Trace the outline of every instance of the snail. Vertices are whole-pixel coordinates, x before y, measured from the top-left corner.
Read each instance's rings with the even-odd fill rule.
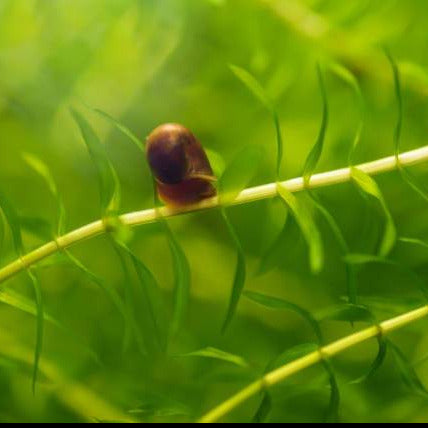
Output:
[[[168,205],[177,206],[192,204],[216,195],[216,189],[213,184],[216,180],[207,156],[200,142],[188,129],[181,125],[172,123],[168,123],[159,126],[151,132],[146,141],[146,154],[149,165],[155,180],[158,194],[161,200]]]

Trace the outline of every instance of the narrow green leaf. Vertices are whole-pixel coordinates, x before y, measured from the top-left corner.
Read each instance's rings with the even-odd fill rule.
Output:
[[[273,111],[273,106],[271,101],[267,95],[265,90],[259,82],[249,72],[242,68],[235,65],[230,64],[229,66],[231,70],[234,74],[252,93],[263,105],[266,108],[270,111]]]
[[[322,320],[333,320],[337,321],[358,322],[373,322],[373,316],[367,307],[361,305],[349,304],[339,304],[341,305],[336,305],[318,312],[316,318],[321,321]]]
[[[393,74],[395,94],[397,105],[397,120],[394,135],[394,146],[397,165],[400,173],[404,181],[417,193],[428,202],[428,191],[425,186],[421,183],[419,179],[406,169],[405,169],[400,160],[401,144],[401,138],[403,119],[403,105],[401,84],[400,73],[397,65],[391,54],[386,50],[386,54],[390,63]]]
[[[302,308],[298,305],[283,299],[278,298],[251,291],[245,291],[244,296],[253,301],[263,306],[273,309],[284,310],[291,311],[297,313],[301,317],[309,324],[313,331],[319,343],[323,343],[323,335],[317,320],[314,318],[310,312]]]
[[[303,174],[304,183],[307,188],[311,177],[318,163],[321,156],[324,144],[325,138],[328,122],[328,114],[329,116],[328,107],[327,96],[324,82],[320,66],[318,64],[317,70],[319,82],[322,98],[323,110],[321,126],[319,132],[318,137],[307,158],[304,165]]]
[[[412,62],[406,61],[400,61],[398,64],[398,69],[401,76],[406,79],[414,85],[419,84],[422,89],[426,92],[428,91],[428,72],[425,68],[418,64]]]
[[[402,237],[398,239],[399,241],[407,244],[410,244],[422,247],[428,249],[428,242],[418,239],[403,237]]]
[[[84,273],[87,278],[102,289],[109,297],[120,313],[126,323],[127,316],[125,309],[122,301],[116,291],[112,287],[108,286],[104,280],[93,272],[88,268],[80,261],[68,250],[64,249],[63,252],[71,263],[73,265],[79,270]]]
[[[328,407],[326,413],[325,418],[325,422],[330,423],[334,423],[338,421],[339,415],[340,397],[340,393],[336,377],[333,369],[330,362],[323,358],[322,364],[328,376],[330,387],[330,398]]]
[[[418,288],[420,292],[424,295],[425,299],[428,299],[428,286],[426,283],[413,269],[409,268],[402,264],[385,258],[380,256],[376,256],[367,254],[357,254],[353,253],[345,256],[344,258],[346,262],[352,265],[361,265],[375,263],[383,264],[391,266],[405,273],[414,280],[415,284]]]
[[[428,392],[426,388],[422,383],[417,374],[414,368],[399,348],[395,344],[388,340],[388,345],[393,355],[399,371],[405,383],[412,391],[421,396],[428,399]]]
[[[34,291],[37,310],[36,342],[35,347],[32,385],[33,393],[35,393],[35,388],[36,384],[40,358],[42,350],[43,340],[44,312],[42,295],[40,285],[37,278],[28,267],[26,271],[31,281]],[[14,208],[7,198],[0,192],[0,206],[11,231],[14,244],[15,251],[18,256],[22,256],[24,252],[21,233],[20,219]]]
[[[354,163],[354,159],[356,151],[360,143],[363,129],[364,128],[365,112],[366,108],[363,94],[361,88],[357,79],[347,68],[340,64],[335,62],[331,62],[328,66],[331,72],[332,72],[349,86],[350,86],[354,93],[356,97],[359,104],[360,118],[358,126],[352,143],[350,149],[348,157],[348,162],[351,167]]]
[[[272,405],[272,399],[270,393],[266,392],[264,392],[262,396],[262,399],[260,404],[252,420],[253,423],[263,423],[267,421],[270,411],[271,413]]]
[[[205,152],[207,156],[215,177],[221,177],[223,174],[226,168],[226,164],[224,159],[222,155],[219,153],[211,149],[205,148]]]
[[[276,180],[279,182],[280,170],[283,154],[283,144],[282,135],[280,127],[280,123],[278,114],[275,109],[273,104],[262,85],[249,72],[244,69],[234,65],[230,65],[230,68],[235,75],[250,91],[262,104],[270,113],[272,116],[274,123],[276,135],[277,149],[276,176]]]
[[[32,386],[33,394],[35,394],[36,383],[39,370],[39,365],[42,349],[43,344],[44,324],[44,314],[43,301],[41,289],[39,281],[35,274],[29,269],[26,270],[31,280],[33,286],[35,298],[37,309],[37,313],[36,340],[33,369]]]
[[[48,167],[41,159],[34,155],[29,153],[24,153],[23,158],[28,165],[44,180],[54,198],[57,205],[57,224],[55,234],[60,236],[64,233],[65,229],[66,211],[62,199],[60,195],[54,178],[51,172]]]
[[[385,360],[387,354],[388,346],[388,342],[382,337],[378,337],[378,352],[370,367],[366,374],[349,383],[352,384],[357,384],[362,383],[371,378],[382,366]]]
[[[117,215],[120,203],[120,185],[118,177],[115,170],[112,165],[107,156],[105,148],[100,141],[92,128],[83,116],[73,109],[72,114],[75,120],[78,125],[84,141],[87,147],[98,174],[100,193],[101,209],[102,213],[108,217]]]
[[[321,235],[317,226],[310,212],[302,202],[300,201],[290,192],[285,187],[278,183],[277,187],[278,193],[287,206],[291,211],[302,232],[302,233],[309,248],[309,260],[312,273],[319,273],[322,269],[324,261],[324,254]]]
[[[23,247],[21,231],[21,225],[19,216],[10,202],[3,193],[0,192],[0,207],[4,215],[7,224],[11,232],[14,249],[18,256],[22,256],[24,252]]]
[[[155,278],[150,270],[135,254],[125,243],[117,241],[117,243],[129,256],[131,260],[138,278],[140,285],[142,300],[139,306],[139,313],[143,319],[144,325],[144,340],[149,347],[151,352],[165,351],[166,347],[167,332],[166,326],[164,302],[161,290]]]
[[[219,349],[211,347],[206,348],[184,354],[177,355],[177,357],[200,357],[214,359],[228,362],[233,364],[237,366],[246,368],[250,366],[247,361],[243,358],[237,355],[229,353]]]
[[[6,233],[4,220],[3,217],[3,213],[0,205],[0,259],[2,258],[4,251],[4,246]]]
[[[108,121],[115,127],[132,141],[136,146],[139,150],[144,151],[144,143],[127,127],[115,119],[107,113],[99,109],[89,107],[92,110],[104,118]]]
[[[246,187],[254,176],[257,170],[261,157],[261,151],[258,147],[252,146],[248,146],[238,153],[238,154],[227,167],[224,172],[219,181],[220,193],[219,197],[221,205],[226,205],[234,201],[241,191],[246,188]]]
[[[385,219],[385,224],[383,236],[379,247],[378,256],[385,257],[390,253],[396,242],[397,234],[393,218],[379,187],[374,179],[362,171],[356,168],[351,168],[351,175],[353,182],[357,185],[360,190],[374,198],[379,204],[383,212]]]
[[[28,216],[20,216],[19,220],[21,228],[23,232],[25,231],[45,242],[53,239],[55,235],[51,223],[44,218]]]
[[[33,301],[11,289],[4,289],[0,291],[0,302],[19,310],[30,315],[37,316],[37,308]],[[44,319],[48,322],[57,327],[61,327],[61,323],[44,311]]]
[[[174,300],[174,308],[173,317],[170,329],[170,333],[173,337],[177,333],[182,324],[184,318],[186,314],[190,296],[190,268],[189,263],[183,250],[179,244],[170,228],[168,226],[166,222],[164,222],[165,229],[173,260],[173,266],[175,281],[174,289],[175,293]]]
[[[237,260],[234,278],[226,316],[222,328],[222,333],[224,333],[232,320],[235,313],[244,287],[246,276],[246,268],[245,255],[238,236],[227,214],[225,209],[221,209],[221,214],[224,220],[230,235],[235,245],[237,252]]]

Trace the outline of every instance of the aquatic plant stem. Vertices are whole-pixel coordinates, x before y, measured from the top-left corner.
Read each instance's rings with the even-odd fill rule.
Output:
[[[417,309],[385,321],[380,324],[365,329],[345,337],[322,348],[268,373],[260,379],[254,382],[203,416],[199,421],[201,423],[214,423],[229,413],[249,398],[303,370],[337,354],[370,339],[381,335],[385,335],[424,317],[428,316],[428,306],[424,306]]]
[[[61,250],[69,247],[82,241],[99,235],[106,232],[107,228],[104,220],[98,220],[70,232],[30,252],[11,263],[0,269],[0,284],[24,269],[40,261]],[[170,217],[186,213],[211,209],[219,206],[219,201],[216,196],[202,201],[194,205],[176,208],[164,207],[157,209],[148,209],[124,214],[120,216],[121,221],[126,225],[133,227],[151,223],[163,218]],[[392,156],[361,164],[355,167],[370,175],[374,175],[398,169],[397,159],[402,167],[428,162],[428,145],[418,149],[402,153],[398,157]],[[297,192],[309,188],[313,189],[346,182],[351,180],[351,171],[349,167],[312,175],[309,183],[305,186],[303,177],[295,178],[279,183],[291,192]],[[264,185],[248,188],[242,191],[230,205],[240,205],[263,199],[271,198],[277,195],[278,183],[270,183]]]

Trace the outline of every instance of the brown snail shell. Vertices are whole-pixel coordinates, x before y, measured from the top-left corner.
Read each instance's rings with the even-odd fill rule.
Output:
[[[216,179],[202,145],[190,131],[182,125],[171,123],[162,125],[153,130],[147,138],[146,151],[147,159],[155,179],[159,196],[166,204],[178,206],[192,204],[215,195],[216,190],[213,184]]]

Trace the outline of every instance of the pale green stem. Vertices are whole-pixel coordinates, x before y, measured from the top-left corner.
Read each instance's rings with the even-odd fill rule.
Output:
[[[216,422],[251,397],[303,370],[320,362],[324,359],[332,357],[354,346],[372,338],[379,336],[380,334],[384,335],[422,318],[428,316],[428,305],[385,321],[378,325],[373,326],[351,335],[345,337],[322,348],[268,373],[262,378],[254,382],[220,405],[202,417],[199,421],[201,423],[212,423]]]
[[[0,284],[24,269],[38,262],[60,250],[71,246],[82,241],[96,236],[106,232],[104,220],[98,220],[66,234],[34,250],[0,269]],[[211,209],[219,206],[219,200],[217,196],[202,201],[194,205],[176,208],[168,207],[163,207],[159,209],[148,209],[130,213],[120,216],[121,221],[127,226],[137,226],[153,222],[160,219],[196,211]],[[279,183],[291,192],[297,192],[309,188],[315,188],[337,184],[349,181],[351,177],[350,168],[340,169],[313,175],[306,187],[302,176]],[[243,190],[230,205],[237,205],[277,196],[277,183],[271,183]],[[391,156],[359,165],[355,167],[371,175],[391,171],[397,169],[397,160],[395,156]],[[402,153],[398,158],[401,166],[410,166],[428,161],[428,145],[418,149]]]

